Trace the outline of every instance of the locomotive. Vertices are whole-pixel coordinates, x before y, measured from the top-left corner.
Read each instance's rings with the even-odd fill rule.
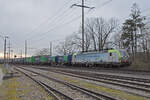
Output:
[[[110,50],[106,50],[91,52],[87,52],[75,53],[70,55],[58,56],[53,56],[47,55],[39,56],[35,56],[23,58],[19,58],[11,59],[8,61],[13,64],[24,64],[41,65],[57,65],[74,66],[84,66],[88,67],[93,66],[102,67],[100,66],[108,67],[112,66],[110,67],[127,66],[131,64],[130,56],[125,49],[116,50],[118,49],[108,49]],[[2,59],[1,58],[0,63],[3,63],[4,60]]]

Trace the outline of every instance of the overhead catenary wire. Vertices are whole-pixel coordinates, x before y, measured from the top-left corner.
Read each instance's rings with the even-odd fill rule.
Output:
[[[41,26],[47,23],[53,23],[51,22],[55,21],[56,18],[60,18],[58,17],[63,15],[64,14],[65,14],[66,11],[68,11],[68,9],[64,9],[65,6],[66,8],[67,4],[68,4],[72,1],[74,0],[68,0],[70,1],[66,1],[64,5],[59,9],[58,10],[57,12],[56,10],[56,14],[52,15],[45,20],[41,23],[38,25],[33,29],[29,32],[27,32],[26,36],[27,36],[36,31],[39,29],[41,28],[39,27],[43,27]],[[64,10],[62,13],[62,8]]]
[[[74,10],[70,10],[70,14],[69,12],[64,14],[64,16],[60,17],[59,18],[59,19],[54,20],[56,21],[58,21],[49,26],[50,27],[51,26],[50,30],[51,29],[53,29],[53,27],[57,27],[56,26],[61,24],[65,22],[65,19],[63,18],[66,18],[70,16],[70,18],[72,14],[73,15]],[[39,35],[44,35],[42,34],[46,32],[41,32],[43,33],[39,32],[37,33],[32,36],[28,38],[28,40],[32,40],[36,38],[37,37],[41,36]]]
[[[64,16],[68,14],[70,11],[71,13],[71,11],[67,9],[66,12],[62,13],[62,15],[59,15],[59,17],[55,17],[57,18],[51,20],[51,21],[46,24],[48,25],[44,27],[40,27],[37,31],[38,32],[33,32],[33,34],[30,34],[32,35],[25,40],[27,40],[31,39],[36,36],[38,36],[38,35],[41,30],[46,30],[46,28],[52,26],[56,26],[54,25],[59,23],[56,21],[58,21],[63,18],[64,18]],[[61,16],[62,17],[60,17],[60,16]],[[42,28],[43,28],[44,29],[42,29]]]
[[[69,24],[75,21],[81,17],[81,15],[80,15],[78,16],[77,17],[73,19],[68,22],[64,23],[61,25],[55,27],[47,31],[48,32],[41,33],[42,37],[39,37],[41,38],[36,41],[40,41],[46,36],[48,35],[46,34],[52,31],[57,28],[57,29],[62,26],[63,27],[67,24]],[[103,3],[102,4],[102,5],[97,8],[100,8],[111,2],[113,0],[109,0]],[[88,13],[89,15],[89,11],[87,13],[86,11],[86,15]]]
[[[43,38],[42,37],[44,37],[47,36],[49,32],[50,32],[60,27],[65,27],[66,24],[65,23],[62,23],[62,25],[55,26],[56,28],[53,27],[54,29],[51,30],[51,31],[49,31],[48,33],[47,32],[41,32],[44,33],[45,35],[42,35],[42,37],[41,36],[39,37],[41,41]],[[102,7],[95,8],[98,9]],[[109,1],[112,1],[112,0],[109,0]],[[148,11],[147,9],[146,11]],[[56,23],[54,23],[55,25]],[[107,4],[108,4],[108,3]],[[105,4],[106,5],[106,4]],[[145,11],[144,11],[145,12]],[[81,16],[80,17],[81,17]],[[74,22],[74,21],[73,21]],[[67,22],[66,22],[67,23]],[[70,23],[71,24],[71,23]],[[46,38],[47,38],[47,37]],[[42,38],[42,39],[41,39]]]
[[[55,27],[57,28],[58,27],[60,26],[59,24],[63,24],[63,25],[66,25],[67,23],[66,24],[63,24],[63,23],[57,23],[58,24],[58,26],[56,25],[56,26],[54,26],[54,28],[51,29],[46,32],[42,32],[42,33],[37,34],[35,36],[34,35],[31,37],[30,38],[27,38],[31,40],[35,39],[35,37],[39,37],[40,36],[41,37],[41,35],[43,36],[46,33],[50,32],[50,30],[54,30],[55,29]],[[102,4],[100,7],[105,6],[107,4],[110,3],[110,1],[112,1],[112,0],[109,0],[103,3]],[[74,19],[80,18],[81,16],[78,17],[73,19]],[[64,21],[61,21],[64,22]],[[70,22],[70,21],[69,21]],[[34,37],[34,38],[33,38]],[[41,39],[40,40],[41,40]]]
[[[55,29],[56,28],[60,27],[60,26],[64,27],[64,25],[65,25],[72,22],[76,21],[77,19],[81,17],[81,15],[78,16],[70,21],[66,23],[62,23],[62,25],[57,26],[51,29],[46,32],[40,34],[44,36],[44,34],[45,34]],[[100,8],[111,2],[113,0],[109,0],[103,3],[102,4],[102,5],[97,8]],[[88,13],[89,15],[89,11],[87,13],[86,11],[86,15]]]
[[[54,19],[56,18],[60,18],[60,16],[64,15],[66,11],[67,12],[69,8],[68,8],[64,11],[62,10],[67,4],[69,4],[70,2],[74,0],[69,0],[69,1],[66,1],[66,3],[60,8],[55,15],[53,15],[44,21],[43,23],[41,23],[33,30],[31,32],[27,33],[27,36],[30,35],[30,33],[32,33],[33,31],[36,31],[36,29],[45,23],[47,22],[52,22],[52,21],[55,21]],[[19,46],[22,42],[16,42],[16,41],[13,41],[16,46],[16,47],[18,46],[18,43],[19,43]],[[58,14],[58,13],[60,13]],[[58,15],[60,15],[58,16]],[[62,11],[63,11],[63,12]]]

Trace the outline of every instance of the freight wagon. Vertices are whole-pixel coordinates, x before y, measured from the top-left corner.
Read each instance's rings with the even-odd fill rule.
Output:
[[[12,62],[10,63],[19,64],[26,64],[43,65],[57,65],[76,66],[84,66],[88,67],[92,66],[96,66],[100,67],[103,66],[107,67],[118,66],[130,65],[131,63],[130,57],[125,49],[120,50],[114,49],[110,49],[108,50],[107,50],[92,52],[75,53],[71,55],[57,56],[51,56],[47,55],[41,56],[35,56],[24,58],[16,58],[11,60]],[[2,64],[3,60],[3,59],[1,59],[0,61]]]

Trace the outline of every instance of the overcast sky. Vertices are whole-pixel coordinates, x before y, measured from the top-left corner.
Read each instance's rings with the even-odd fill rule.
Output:
[[[81,8],[76,8],[78,7],[69,8],[72,4],[76,3],[80,4],[82,0],[0,0],[0,35],[8,35],[10,39],[12,45],[12,49],[14,49],[14,52],[19,53],[22,49],[24,53],[24,41],[26,40],[28,41],[29,51],[28,49],[29,54],[34,54],[32,53],[36,50],[34,49],[48,48],[49,42],[49,41],[53,41],[55,43],[59,41],[62,41],[66,36],[70,35],[74,32],[78,31],[81,21]],[[86,5],[91,7],[95,7],[95,9],[86,14],[86,18],[89,17],[101,17],[108,18],[115,17],[122,21],[123,20],[128,17],[130,13],[130,9],[133,3],[137,3],[141,9],[141,10],[150,9],[150,0],[109,0],[112,2],[110,2],[104,6],[101,5],[104,5],[108,0],[85,0]],[[0,52],[3,52],[3,41],[0,37]],[[145,15],[149,15],[150,17],[150,10],[145,11],[141,14]],[[88,10],[84,11],[88,12]]]

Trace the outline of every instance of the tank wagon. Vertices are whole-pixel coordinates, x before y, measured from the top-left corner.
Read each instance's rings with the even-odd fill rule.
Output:
[[[130,58],[126,50],[124,49],[120,50],[114,49],[108,49],[110,50],[106,50],[94,52],[75,53],[71,55],[57,56],[43,55],[45,56],[35,56],[24,58],[19,58],[13,59],[9,62],[16,64],[26,64],[43,65],[58,65],[75,66],[87,66],[85,67],[96,66],[100,67],[103,66],[107,67],[114,66],[121,66],[130,65],[131,63]],[[3,60],[3,59],[1,59],[0,61],[2,64]]]

